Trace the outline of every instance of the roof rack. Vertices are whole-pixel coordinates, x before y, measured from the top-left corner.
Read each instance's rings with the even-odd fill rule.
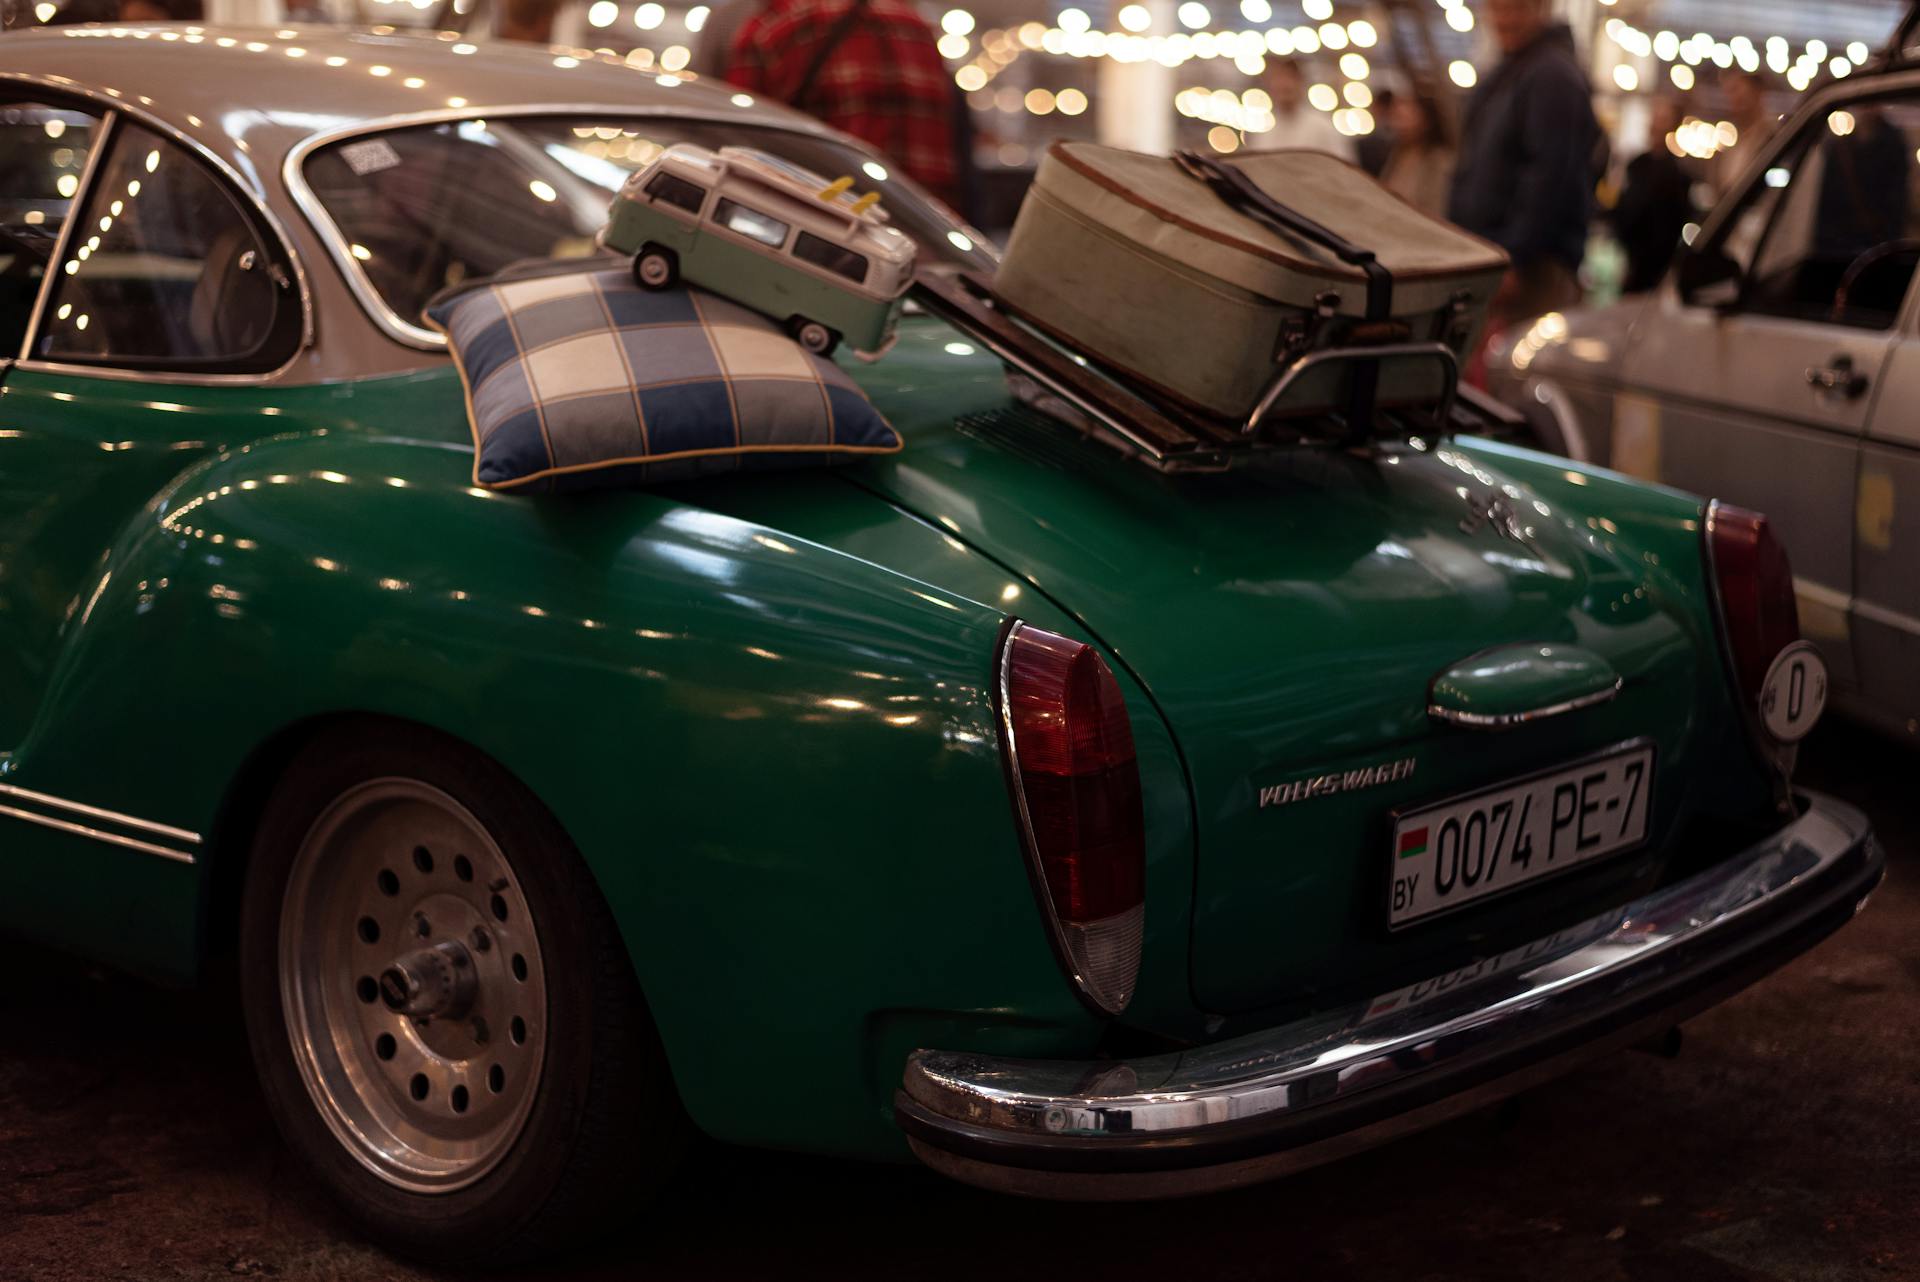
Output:
[[[1332,362],[1377,362],[1384,358],[1432,360],[1442,368],[1445,390],[1438,405],[1419,407],[1417,418],[1405,411],[1383,409],[1377,413],[1388,434],[1444,436],[1454,433],[1512,436],[1525,429],[1524,419],[1460,383],[1454,353],[1442,343],[1319,349],[1281,369],[1249,420],[1230,421],[1182,411],[1175,413],[1085,357],[1045,337],[1001,307],[986,278],[974,272],[921,270],[911,296],[919,305],[962,331],[1010,367],[1027,402],[1162,472],[1219,472],[1277,446],[1339,448],[1352,444],[1346,433],[1262,428],[1261,419],[1292,383],[1310,369]]]

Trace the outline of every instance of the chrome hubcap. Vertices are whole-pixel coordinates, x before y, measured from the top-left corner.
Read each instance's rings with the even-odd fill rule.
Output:
[[[656,255],[649,255],[642,258],[640,266],[643,281],[649,285],[660,286],[666,284],[670,275],[670,267],[666,258]]]
[[[462,1019],[470,1012],[478,986],[471,956],[460,941],[449,940],[402,955],[380,975],[379,983],[382,998],[389,1009],[423,1023],[436,1018]]]
[[[392,1184],[417,1192],[447,1192],[470,1184],[496,1165],[521,1133],[536,1092],[544,1056],[547,998],[539,941],[511,862],[478,821],[451,796],[418,781],[394,778],[362,783],[336,799],[316,821],[296,854],[283,905],[279,949],[280,989],[294,1055],[314,1104],[338,1139],[362,1164]]]

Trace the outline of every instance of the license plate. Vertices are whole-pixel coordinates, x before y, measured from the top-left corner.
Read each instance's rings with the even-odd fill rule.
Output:
[[[1389,926],[1396,928],[1498,895],[1573,867],[1635,847],[1647,840],[1655,748],[1643,743],[1396,817],[1391,847]]]

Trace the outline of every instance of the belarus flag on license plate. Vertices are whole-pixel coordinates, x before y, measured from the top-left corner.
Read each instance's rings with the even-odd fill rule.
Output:
[[[1400,834],[1398,841],[1398,858],[1403,859],[1411,858],[1427,853],[1429,828],[1424,826]]]

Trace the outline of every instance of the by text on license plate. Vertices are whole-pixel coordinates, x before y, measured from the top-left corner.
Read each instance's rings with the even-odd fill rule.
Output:
[[[1396,817],[1391,846],[1389,926],[1396,927],[1469,904],[1578,865],[1640,845],[1647,837],[1654,761],[1654,746],[1645,742]]]

